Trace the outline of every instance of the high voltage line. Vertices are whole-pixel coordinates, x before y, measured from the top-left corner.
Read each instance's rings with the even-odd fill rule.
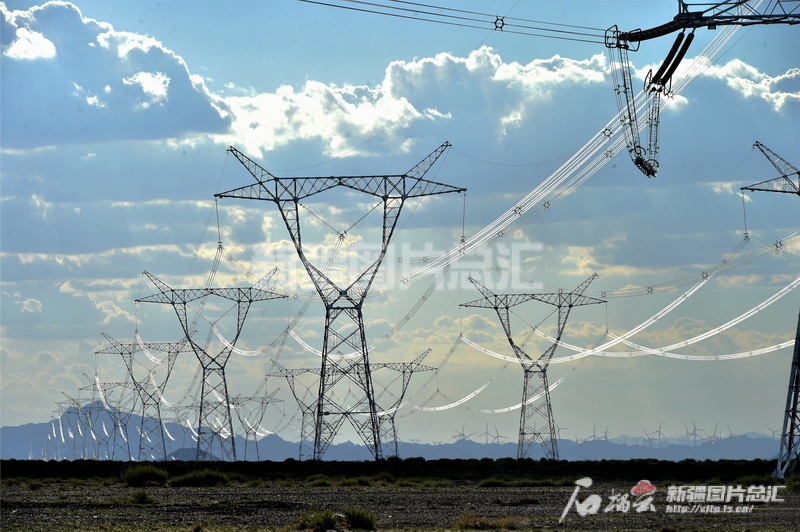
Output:
[[[417,7],[400,7],[378,2],[370,2],[363,0],[337,0],[330,1],[310,0],[296,0],[306,3],[360,12],[453,26],[495,31],[514,34],[600,44],[604,44],[604,30],[596,28],[534,20],[502,16],[419,3],[396,0],[390,0],[397,4]],[[553,26],[554,28],[545,27],[541,25]]]

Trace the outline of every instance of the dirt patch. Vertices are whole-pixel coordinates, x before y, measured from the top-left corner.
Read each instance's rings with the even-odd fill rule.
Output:
[[[800,492],[780,490],[778,496],[784,501],[756,504],[746,513],[667,513],[667,485],[657,485],[652,511],[637,512],[632,506],[625,512],[616,507],[606,513],[612,494],[627,494],[634,485],[629,482],[600,482],[581,491],[580,501],[593,492],[603,498],[597,514],[580,516],[573,506],[562,523],[558,522],[575,487],[480,487],[477,482],[455,482],[445,487],[407,486],[319,486],[266,482],[257,487],[245,484],[211,488],[146,487],[136,489],[119,484],[107,485],[80,485],[59,481],[4,483],[0,500],[3,530],[190,530],[199,527],[203,530],[226,529],[293,529],[303,513],[327,510],[337,513],[349,508],[370,510],[376,516],[375,525],[380,529],[532,529],[588,529],[657,530],[663,527],[678,529],[707,529],[796,530],[800,511]],[[735,502],[732,506],[751,506]]]

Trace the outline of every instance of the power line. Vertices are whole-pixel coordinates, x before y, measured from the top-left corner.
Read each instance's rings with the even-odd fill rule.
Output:
[[[421,4],[408,4],[435,9],[464,13],[459,15],[390,6],[376,2],[369,2],[362,0],[338,0],[342,2],[357,4],[359,6],[351,6],[316,0],[296,0],[306,3],[360,12],[453,26],[485,30],[501,31],[507,33],[538,37],[551,38],[596,44],[604,44],[604,37],[602,31],[598,29],[539,21],[530,21],[526,19],[517,19],[500,16]],[[576,29],[589,29],[599,33],[592,33],[510,23],[506,19],[524,22],[532,22]],[[478,15],[485,18],[477,18],[463,15]]]
[[[530,19],[526,19],[514,17],[501,17],[505,19],[542,24],[590,30],[601,32],[605,31],[601,28],[598,28],[574,25],[550,22]],[[496,16],[490,14],[444,7],[407,1],[405,0],[388,0],[392,2],[411,5],[415,5],[448,11],[460,12],[484,16]],[[343,0],[346,1],[354,1],[352,0]]]

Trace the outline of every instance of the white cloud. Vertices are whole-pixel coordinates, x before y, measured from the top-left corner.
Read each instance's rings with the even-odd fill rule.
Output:
[[[532,106],[550,99],[556,87],[605,82],[605,57],[597,55],[585,60],[575,60],[556,56],[522,65],[516,62],[504,63],[501,56],[490,47],[481,47],[463,58],[446,53],[413,61],[393,61],[386,69],[382,82],[376,86],[356,85],[339,86],[310,80],[300,89],[285,85],[270,93],[255,94],[243,88],[225,87],[247,95],[224,98],[234,118],[232,135],[219,136],[220,142],[235,143],[248,153],[257,156],[267,151],[302,140],[320,139],[327,155],[348,155],[366,140],[382,133],[381,141],[393,150],[414,148],[410,138],[398,138],[404,133],[409,136],[413,125],[424,122],[448,122],[451,127],[460,127],[452,122],[455,114],[469,120],[487,120],[489,128],[505,134],[510,126],[518,126],[531,117]]]
[[[13,59],[22,60],[51,59],[56,56],[56,49],[54,44],[40,33],[22,27],[17,30],[16,34],[17,38],[8,48],[4,50],[3,55]]]
[[[42,303],[36,299],[30,298],[23,301],[17,303],[21,306],[20,312],[26,313],[24,312],[32,313],[41,313],[43,308]]]
[[[48,214],[51,209],[52,204],[46,201],[37,194],[32,194],[30,201],[30,205],[32,205],[43,219],[47,219]]]
[[[4,149],[30,149],[47,146],[135,139],[140,140],[181,138],[189,134],[224,132],[228,129],[227,110],[223,101],[208,90],[201,77],[191,75],[186,61],[154,38],[115,30],[112,25],[84,17],[76,6],[67,2],[49,2],[26,11],[0,10],[0,21],[4,33],[13,32],[23,36],[5,49],[2,58],[3,77],[15,78],[15,83],[3,85],[4,111],[2,118]],[[58,54],[46,47],[47,42],[58,42]],[[29,62],[34,57],[49,57],[48,61]],[[25,120],[12,119],[24,115]]]
[[[139,85],[148,100],[140,103],[140,108],[145,109],[154,104],[163,104],[167,99],[170,78],[160,72],[155,73],[143,72],[139,72],[127,78],[123,78],[122,82],[126,85]]]
[[[705,75],[715,78],[725,80],[728,86],[736,91],[746,98],[760,98],[771,104],[775,111],[780,112],[789,102],[800,103],[800,68],[791,68],[786,73],[776,76],[771,76],[738,59],[734,59],[721,66],[711,66],[706,70]]]

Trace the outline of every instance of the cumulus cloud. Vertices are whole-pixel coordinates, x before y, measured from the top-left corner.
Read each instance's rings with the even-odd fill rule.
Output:
[[[497,131],[501,136],[530,118],[536,104],[548,101],[559,86],[604,83],[606,62],[601,54],[582,61],[556,56],[548,59],[536,60],[524,65],[515,62],[505,63],[499,53],[488,47],[483,47],[462,58],[446,53],[413,61],[394,61],[386,68],[383,80],[375,86],[326,84],[318,81],[308,81],[301,89],[283,85],[273,93],[249,94],[225,98],[233,117],[232,134],[219,137],[221,143],[239,142],[245,152],[258,156],[267,151],[302,140],[319,140],[327,156],[352,154],[362,143],[380,133],[382,142],[390,149],[408,151],[414,146],[412,126],[425,123],[447,123],[449,127],[458,128],[455,117],[473,121],[469,127]]]
[[[8,47],[3,50],[3,54],[11,59],[22,60],[49,59],[56,57],[55,45],[40,33],[22,27],[17,29],[16,34],[16,39]]]
[[[742,195],[740,189],[743,183],[726,181],[728,182],[708,182],[703,185],[710,187],[713,193],[720,195]],[[747,195],[743,195],[744,201],[751,202],[752,198]]]
[[[43,308],[42,304],[38,299],[28,298],[23,301],[19,302],[20,306],[20,311],[24,313],[26,312],[31,313],[41,313]]]
[[[783,74],[775,76],[771,76],[738,59],[734,59],[721,66],[711,66],[706,70],[705,75],[715,78],[725,80],[726,84],[746,98],[759,98],[771,104],[776,112],[781,112],[791,103],[800,103],[800,68],[792,68]]]
[[[0,9],[0,24],[3,30],[2,59],[3,76],[16,82],[4,86],[2,104],[2,142],[5,149],[25,149],[62,144],[134,139],[169,139],[197,133],[214,133],[228,130],[229,121],[225,104],[207,89],[200,77],[190,75],[188,67],[182,58],[153,38],[115,30],[112,25],[84,17],[76,6],[70,3],[53,1],[26,11],[11,11],[3,5]]]

